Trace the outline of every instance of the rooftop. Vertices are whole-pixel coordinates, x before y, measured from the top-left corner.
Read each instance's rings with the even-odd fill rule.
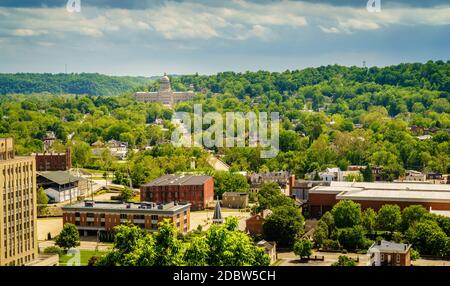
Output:
[[[358,200],[393,201],[400,201],[423,202],[450,202],[450,192],[440,191],[429,191],[407,190],[379,190],[366,189],[358,191],[352,191],[339,193],[336,197],[336,199],[341,200],[346,199],[358,201]]]
[[[171,174],[169,175],[165,175],[154,180],[146,184],[142,185],[143,187],[156,186],[162,186],[179,185],[177,186],[186,185],[202,185],[208,180],[212,178],[211,176],[193,175],[175,175]]]
[[[340,182],[334,181],[330,183],[330,187],[351,187],[369,189],[394,190],[409,190],[432,191],[445,191],[450,192],[450,185],[442,184],[413,183],[401,183],[379,182]]]
[[[68,205],[63,207],[63,210],[77,210],[81,209],[100,210],[118,211],[123,210],[133,210],[154,212],[155,211],[163,212],[165,211],[169,212],[173,212],[181,210],[188,208],[192,204],[186,203],[175,203],[173,202],[165,204],[159,204],[148,202],[141,202],[137,203],[131,202],[101,202],[86,201]]]
[[[407,244],[391,242],[389,241],[382,240],[377,242],[376,242],[370,247],[369,251],[377,250],[381,252],[396,253],[405,253],[410,249],[411,245]]]
[[[236,196],[234,197],[242,196],[246,196],[249,194],[245,192],[225,192],[221,195],[224,196]]]
[[[66,171],[45,171],[41,172],[38,172],[38,176],[39,175],[43,177],[60,185],[76,182],[81,180],[81,178],[72,175],[70,172]]]

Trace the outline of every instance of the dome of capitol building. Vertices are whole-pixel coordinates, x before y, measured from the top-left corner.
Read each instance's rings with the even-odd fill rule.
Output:
[[[159,81],[160,81],[160,91],[169,91],[171,90],[170,79],[167,75],[168,74],[164,73],[164,76],[161,77]]]

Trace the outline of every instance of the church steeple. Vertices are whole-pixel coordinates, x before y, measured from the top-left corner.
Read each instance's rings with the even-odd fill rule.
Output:
[[[222,224],[224,220],[223,219],[221,212],[220,202],[217,196],[217,199],[214,211],[213,220],[212,220],[214,224]]]

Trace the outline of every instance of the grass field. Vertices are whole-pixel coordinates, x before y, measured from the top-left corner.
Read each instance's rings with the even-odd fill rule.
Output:
[[[80,250],[80,265],[83,266],[87,266],[88,264],[89,259],[94,256],[99,256],[99,257],[107,253],[102,251],[88,250]],[[60,266],[67,266],[68,263],[70,259],[74,258],[74,254],[66,254],[62,256],[60,256],[59,261]],[[75,266],[75,262],[70,262],[70,265]]]

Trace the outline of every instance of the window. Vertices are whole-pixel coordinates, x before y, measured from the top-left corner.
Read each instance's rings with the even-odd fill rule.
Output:
[[[399,263],[400,263],[400,254],[397,254],[396,258],[396,262]]]

